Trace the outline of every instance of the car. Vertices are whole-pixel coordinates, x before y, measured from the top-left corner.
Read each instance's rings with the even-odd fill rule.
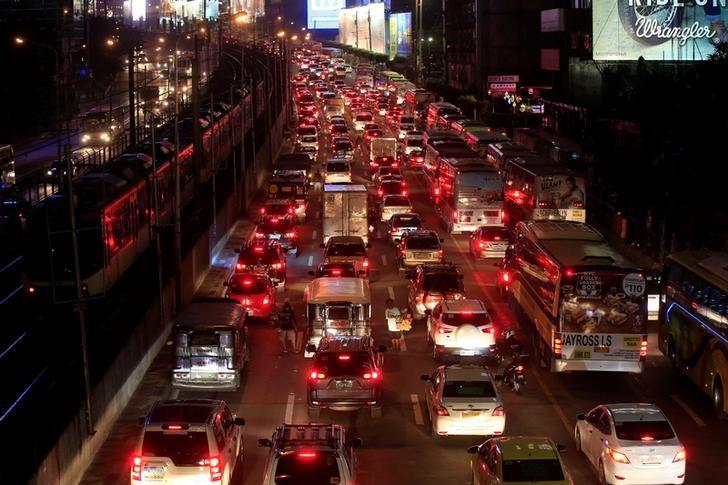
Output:
[[[387,166],[379,167],[373,172],[372,177],[372,181],[378,184],[383,177],[394,176],[403,178],[402,174],[399,167]]]
[[[383,102],[379,101],[381,102],[377,102],[377,111],[380,116],[386,116],[389,108],[389,103],[385,101]]]
[[[307,153],[314,158],[319,149],[319,144],[317,135],[304,135],[299,137],[296,146],[296,152],[303,152]]]
[[[582,451],[596,469],[602,483],[647,484],[657,483],[666,484],[683,484],[686,474],[686,451],[670,422],[660,408],[653,404],[645,403],[600,404],[587,413],[578,415],[574,433],[577,450]]]
[[[480,300],[471,299],[449,300],[442,299],[432,310],[427,319],[427,342],[433,346],[433,356],[436,361],[454,360],[458,361],[473,358],[480,360],[486,360],[496,357],[495,327],[485,306]]]
[[[130,484],[135,485],[154,483],[216,483],[227,485],[233,482],[233,474],[242,472],[243,462],[243,438],[241,430],[246,421],[236,416],[224,401],[194,398],[189,400],[182,399],[157,401],[140,421],[142,429],[133,448],[130,467]]]
[[[366,124],[373,122],[373,117],[371,113],[365,112],[361,112],[355,116],[354,121],[354,129],[358,131],[363,131]]]
[[[494,377],[487,367],[455,365],[447,366],[443,365],[436,368],[432,374],[421,375],[421,379],[426,382],[425,394],[431,426],[432,437],[439,437],[463,435],[475,435],[490,436],[503,434],[506,422],[506,415],[501,397],[496,387]]]
[[[451,263],[425,264],[417,266],[409,286],[408,297],[408,302],[414,317],[422,318],[442,300],[458,300],[466,297],[463,282],[463,276],[456,266]]]
[[[422,168],[424,164],[424,160],[425,156],[423,148],[418,150],[412,150],[407,154],[403,154],[403,163],[409,168]]]
[[[396,182],[401,183],[406,188],[406,181],[403,175],[394,173],[392,174],[383,175],[378,178],[378,184],[383,184],[389,182]]]
[[[291,251],[295,252],[298,258],[300,250],[297,231],[292,217],[288,216],[282,218],[276,217],[272,217],[258,223],[254,232],[254,241],[276,241],[284,251]]]
[[[362,440],[358,437],[350,439],[345,429],[339,424],[285,424],[277,427],[271,439],[258,439],[258,446],[270,448],[270,453],[264,466],[265,471],[262,485],[303,484],[324,484],[353,485],[358,482],[356,478],[356,457],[354,449],[362,446]]]
[[[296,143],[299,144],[304,141],[301,139],[304,137],[312,137],[310,136],[316,137],[316,143],[317,141],[318,131],[315,125],[305,125],[303,126],[299,126],[296,133],[297,135],[296,139]]]
[[[406,184],[404,180],[399,180],[391,179],[389,180],[381,180],[377,187],[377,195],[380,199],[388,195],[400,195],[407,196]]]
[[[421,264],[432,263],[439,263],[444,262],[444,251],[441,246],[442,240],[434,230],[419,230],[407,232],[400,236],[400,241],[398,245],[398,262],[400,270],[406,270],[411,269]]]
[[[364,131],[363,138],[363,143],[367,144],[368,145],[374,137],[375,138],[383,137],[384,135],[383,131],[380,129],[372,129]]]
[[[404,233],[422,229],[423,222],[419,215],[414,213],[408,213],[406,214],[396,214],[391,217],[387,224],[387,233],[389,238],[392,243],[398,243]]]
[[[226,283],[226,291],[225,296],[233,299],[239,302],[245,309],[247,316],[255,318],[268,319],[276,307],[276,284],[266,274],[252,273],[234,273]]]
[[[413,116],[406,115],[404,116],[400,116],[397,125],[398,140],[404,140],[408,132],[414,130],[415,126],[415,120]]]
[[[294,199],[282,198],[280,199],[267,199],[258,211],[258,216],[259,220],[264,220],[273,217],[277,217],[296,216],[296,203]],[[297,217],[296,218],[296,222],[300,222]]]
[[[352,170],[351,163],[345,159],[331,159],[326,162],[324,169],[324,183],[330,184],[352,183]]]
[[[394,214],[409,213],[413,212],[412,205],[408,197],[400,195],[389,195],[382,198],[380,217],[381,222],[387,222]]]
[[[511,234],[510,230],[504,227],[496,226],[481,226],[472,232],[469,241],[469,247],[471,255],[476,258],[503,258],[511,240]]]
[[[383,167],[387,167],[395,169],[399,169],[399,164],[395,157],[383,155],[384,156],[375,156],[371,161],[370,159],[369,167],[373,174],[378,170]]]
[[[357,277],[358,275],[355,267],[352,262],[339,262],[333,263],[322,262],[318,266],[316,271],[309,271],[309,275],[317,278],[322,277]]]
[[[317,348],[311,344],[307,346],[307,352],[313,352],[313,367],[308,371],[307,388],[309,417],[319,418],[321,409],[325,408],[340,411],[348,411],[369,408],[372,417],[381,417],[382,413],[383,376],[382,371],[384,346],[374,347],[374,340],[368,336],[332,336],[321,339]]]
[[[338,158],[342,158],[348,160],[353,160],[354,156],[354,149],[353,145],[350,140],[346,139],[343,141],[336,141],[332,143],[331,149],[331,153]]]
[[[358,236],[333,236],[328,239],[325,245],[321,245],[324,247],[324,262],[330,263],[347,262],[353,263],[358,275],[367,276],[369,271],[370,265],[367,256],[367,248],[362,238]]]
[[[234,273],[243,273],[250,272],[267,274],[274,283],[285,286],[287,265],[285,255],[278,242],[254,241],[249,244],[237,250],[239,254],[236,263]]]
[[[348,129],[346,125],[337,124],[330,126],[330,135],[333,136],[348,135]]]
[[[507,484],[554,485],[572,485],[573,481],[560,455],[560,450],[564,449],[548,437],[514,435],[495,437],[489,439],[480,445],[469,447],[467,452],[473,455],[471,459],[472,483],[476,485]]]

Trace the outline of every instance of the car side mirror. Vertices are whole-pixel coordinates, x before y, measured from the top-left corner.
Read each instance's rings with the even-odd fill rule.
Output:
[[[586,419],[586,415],[583,413],[579,413],[576,417],[577,420],[582,421]]]
[[[420,377],[421,380],[426,382],[431,383],[432,381],[431,376],[426,374],[422,374]]]
[[[387,346],[385,345],[379,345],[377,349],[378,352],[382,353],[387,351]]]
[[[557,447],[557,451],[561,452],[565,452],[567,449],[567,447],[566,446],[561,444],[557,444],[556,449]]]
[[[475,445],[468,448],[467,451],[470,454],[477,454],[479,450],[479,445]]]
[[[245,426],[246,423],[244,418],[236,417],[234,419],[234,424],[237,426]]]
[[[354,437],[356,438],[352,438],[349,443],[351,447],[356,448],[360,448],[363,446],[363,442],[362,438],[358,437]]]
[[[270,439],[265,438],[263,439],[258,439],[258,445],[261,447],[272,447],[273,445],[272,440]]]
[[[316,351],[316,346],[313,344],[308,344],[307,346],[306,344],[305,351],[308,353],[315,353]]]
[[[314,271],[308,271],[308,273],[310,276],[314,276],[315,275]]]

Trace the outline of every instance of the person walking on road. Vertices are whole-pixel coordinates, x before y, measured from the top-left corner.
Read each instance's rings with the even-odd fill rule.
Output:
[[[386,300],[385,316],[392,347],[395,350],[399,351],[401,347],[402,332],[399,327],[401,319],[401,313],[399,309],[394,306],[394,301],[390,298]]]
[[[279,312],[278,316],[279,326],[279,337],[282,347],[282,351],[284,354],[289,352],[288,349],[288,342],[290,342],[291,350],[294,354],[296,352],[297,326],[294,311],[288,299],[286,299],[283,306]]]

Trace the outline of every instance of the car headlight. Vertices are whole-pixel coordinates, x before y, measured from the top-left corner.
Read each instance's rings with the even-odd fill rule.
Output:
[[[88,142],[90,140],[90,136],[88,134],[84,134],[81,139],[83,143],[84,142]]]
[[[100,134],[100,139],[105,142],[111,141],[110,140],[110,138],[109,133],[105,132]]]

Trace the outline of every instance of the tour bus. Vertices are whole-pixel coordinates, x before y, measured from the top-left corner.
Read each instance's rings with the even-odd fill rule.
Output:
[[[468,146],[482,157],[485,159],[488,145],[493,143],[509,141],[509,138],[503,133],[495,131],[491,131],[487,132],[483,131],[477,131],[475,132],[466,132],[463,138]]]
[[[461,110],[452,104],[447,102],[432,102],[428,105],[427,112],[426,125],[428,129],[436,127],[441,115],[448,114],[455,114],[462,115]]]
[[[636,268],[608,244],[602,235],[589,225],[573,222],[523,221],[516,225],[512,248],[507,251],[501,274],[503,279],[509,280],[509,297],[519,313],[530,323],[535,361],[554,372],[577,371],[608,371],[641,373],[647,353],[646,279],[643,270]]]
[[[436,198],[440,214],[450,233],[457,233],[474,231],[481,226],[503,226],[503,187],[502,178],[498,171],[481,159],[477,158],[445,158],[440,165],[439,176],[436,180],[435,190]]]
[[[388,87],[393,81],[398,80],[406,80],[402,74],[392,71],[381,71],[375,74],[375,81],[377,81],[384,85],[388,90]]]
[[[423,165],[425,184],[431,197],[437,197],[435,191],[437,178],[439,177],[439,167],[443,158],[475,158],[478,156],[459,140],[451,140],[447,139],[434,141],[430,139],[426,144]]]
[[[396,95],[396,103],[400,105],[404,103],[405,99],[405,93],[417,87],[411,82],[404,78],[394,81],[389,85],[389,89],[390,93]]]
[[[530,149],[521,143],[509,141],[490,143],[486,149],[486,158],[489,163],[501,172],[504,170],[506,162],[511,159],[516,157],[534,154]]]
[[[660,351],[671,360],[675,369],[685,375],[709,396],[716,411],[724,416],[728,410],[728,253],[694,250],[672,254],[666,259],[663,269],[658,337]]]
[[[405,112],[412,114],[419,119],[426,109],[428,105],[436,100],[435,94],[425,89],[419,88],[411,89],[405,92]]]
[[[504,195],[507,220],[512,224],[522,220],[560,220],[586,222],[586,200],[584,179],[560,164],[534,155],[533,157],[517,157],[506,162],[504,174]]]

